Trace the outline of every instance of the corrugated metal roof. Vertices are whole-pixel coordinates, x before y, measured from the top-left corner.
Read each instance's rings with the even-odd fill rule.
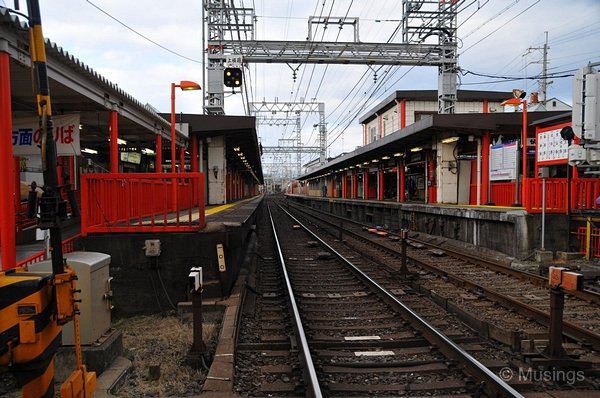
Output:
[[[110,91],[117,97],[128,102],[149,116],[163,127],[170,128],[170,123],[159,115],[153,108],[142,103],[97,72],[92,68],[76,57],[49,39],[45,37],[45,47],[47,55],[52,57],[58,61],[73,68],[76,73],[80,73],[91,79],[100,86]],[[23,31],[29,29],[28,23],[22,20],[16,15],[11,14],[8,9],[4,7],[0,7],[0,23],[12,29],[20,34],[25,42],[29,42],[28,32]]]

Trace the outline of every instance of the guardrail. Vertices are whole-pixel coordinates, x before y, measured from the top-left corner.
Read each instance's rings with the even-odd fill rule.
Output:
[[[45,251],[41,251],[34,254],[18,262],[16,266],[19,267],[24,267],[41,261],[46,260]],[[70,238],[63,240],[62,245],[62,250],[63,254],[69,253],[75,251],[75,243],[81,235],[79,234]]]
[[[115,173],[113,174],[82,174],[81,179],[81,232],[83,236],[92,233],[156,232],[190,232],[202,229],[205,225],[204,204],[204,173]]]

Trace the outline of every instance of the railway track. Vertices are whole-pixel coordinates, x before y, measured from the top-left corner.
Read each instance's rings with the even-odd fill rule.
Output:
[[[256,285],[247,296],[252,304],[245,304],[237,350],[236,367],[238,371],[236,386],[237,392],[248,392],[252,395],[302,396],[397,395],[417,396],[438,395],[470,396],[480,394],[486,396],[519,396],[518,390],[538,390],[543,387],[530,381],[511,380],[512,388],[496,376],[499,369],[523,365],[511,354],[486,341],[431,299],[414,291],[408,283],[400,281],[387,269],[340,244],[336,248],[328,246],[278,209],[272,208],[280,252],[275,255],[267,241],[261,240]],[[258,372],[245,376],[241,370],[250,366],[258,368]],[[277,257],[284,266],[278,270],[272,263]],[[286,303],[283,285],[292,290]],[[279,357],[280,363],[266,363],[265,359]],[[306,365],[312,362],[315,370]],[[264,305],[275,300],[275,305]]]
[[[429,242],[418,242],[411,237],[411,245],[408,250],[408,256],[411,260],[413,272],[419,272],[422,284],[426,289],[435,291],[444,298],[453,298],[453,302],[497,326],[495,338],[517,350],[520,341],[527,338],[536,339],[546,339],[549,321],[549,302],[547,289],[539,281],[544,278],[514,270],[507,272],[498,264],[494,264],[494,268],[489,268],[484,265],[494,263],[489,260],[474,261],[472,256],[444,247],[437,247]],[[326,213],[294,204],[290,208],[303,213],[322,228],[329,228],[332,234],[342,234],[349,244],[363,247],[365,251],[375,251],[392,257],[388,263],[392,268],[397,265],[401,250],[395,234],[380,229],[375,231],[372,227]],[[598,317],[600,310],[593,292],[587,291],[583,297],[568,295],[565,304],[564,334],[572,340],[600,349],[600,321]],[[500,304],[502,308],[485,304],[487,298],[489,302]],[[463,288],[463,294],[457,291],[457,286]],[[533,277],[533,283],[529,277]]]

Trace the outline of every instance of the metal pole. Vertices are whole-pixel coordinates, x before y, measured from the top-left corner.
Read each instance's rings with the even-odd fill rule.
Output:
[[[591,218],[587,216],[586,227],[586,248],[585,259],[589,261],[591,257]]]
[[[400,268],[401,273],[405,275],[408,273],[407,262],[407,244],[408,232],[410,232],[406,229],[402,229],[401,232],[401,270]]]
[[[527,122],[527,100],[522,99],[523,109],[523,113],[522,117],[523,119],[522,142],[522,146],[523,150],[522,157],[523,166],[522,171],[523,178],[521,184],[521,192],[522,190],[521,198],[521,202],[525,207],[527,200],[526,196],[527,184]]]
[[[12,143],[12,119],[11,100],[10,77],[10,57],[8,53],[8,42],[5,40],[0,40],[0,119],[0,158],[4,163],[3,167],[0,167],[0,236],[2,240],[1,251],[2,269],[7,270],[16,266],[15,219],[15,208],[13,196],[21,193],[15,191],[15,174],[12,169],[17,166],[13,160]]]
[[[545,221],[546,199],[546,179],[542,177],[542,224],[541,229],[542,227],[541,234],[541,250],[545,250]]]
[[[515,168],[516,172],[515,179],[515,202],[514,206],[520,206],[519,199],[519,186],[520,188],[519,181],[520,177],[519,175],[520,167],[519,169],[518,152],[517,154],[517,160],[515,163]],[[517,151],[519,146],[519,141],[517,139]]]
[[[176,140],[175,117],[175,90],[176,84],[171,82],[171,107],[170,124],[171,132],[171,173],[173,174],[172,183],[172,207],[174,211],[178,208],[177,203],[177,178],[175,177],[176,167]]]

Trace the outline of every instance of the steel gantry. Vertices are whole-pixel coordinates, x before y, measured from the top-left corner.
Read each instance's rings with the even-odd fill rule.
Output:
[[[276,147],[269,147],[263,146],[263,153],[296,153],[296,170],[299,176],[301,173],[301,157],[303,153],[314,154],[319,154],[319,159],[321,164],[325,162],[327,145],[327,135],[325,119],[325,104],[321,102],[283,102],[275,101],[271,102],[263,101],[261,102],[254,102],[249,104],[250,113],[255,116],[264,113],[275,115],[282,113],[286,116],[286,120],[295,120],[296,145],[280,145]],[[319,147],[306,147],[302,145],[301,128],[301,113],[318,113],[320,122],[315,125],[319,128]],[[268,118],[261,118],[256,120],[260,124],[271,124]]]
[[[208,14],[206,20],[208,31],[206,50],[208,57],[208,74],[207,95],[208,103],[205,107],[206,113],[223,113],[223,66],[229,56],[241,56],[243,64],[254,63],[313,63],[336,64],[428,66],[438,66],[438,100],[440,113],[453,113],[456,100],[457,84],[457,11],[459,0],[402,0],[403,8],[402,22],[403,30],[403,43],[367,43],[359,41],[359,18],[349,17],[330,17],[326,19],[314,17],[309,18],[309,41],[268,41],[254,40],[253,33],[255,17],[252,9],[235,7],[233,0],[203,0],[205,10]],[[311,28],[313,24],[351,24],[354,28],[354,42],[326,42],[313,40]],[[247,38],[249,31],[251,38],[242,40],[240,32],[244,32]],[[225,32],[231,33],[231,39],[225,37]],[[237,31],[237,38],[232,34]]]

